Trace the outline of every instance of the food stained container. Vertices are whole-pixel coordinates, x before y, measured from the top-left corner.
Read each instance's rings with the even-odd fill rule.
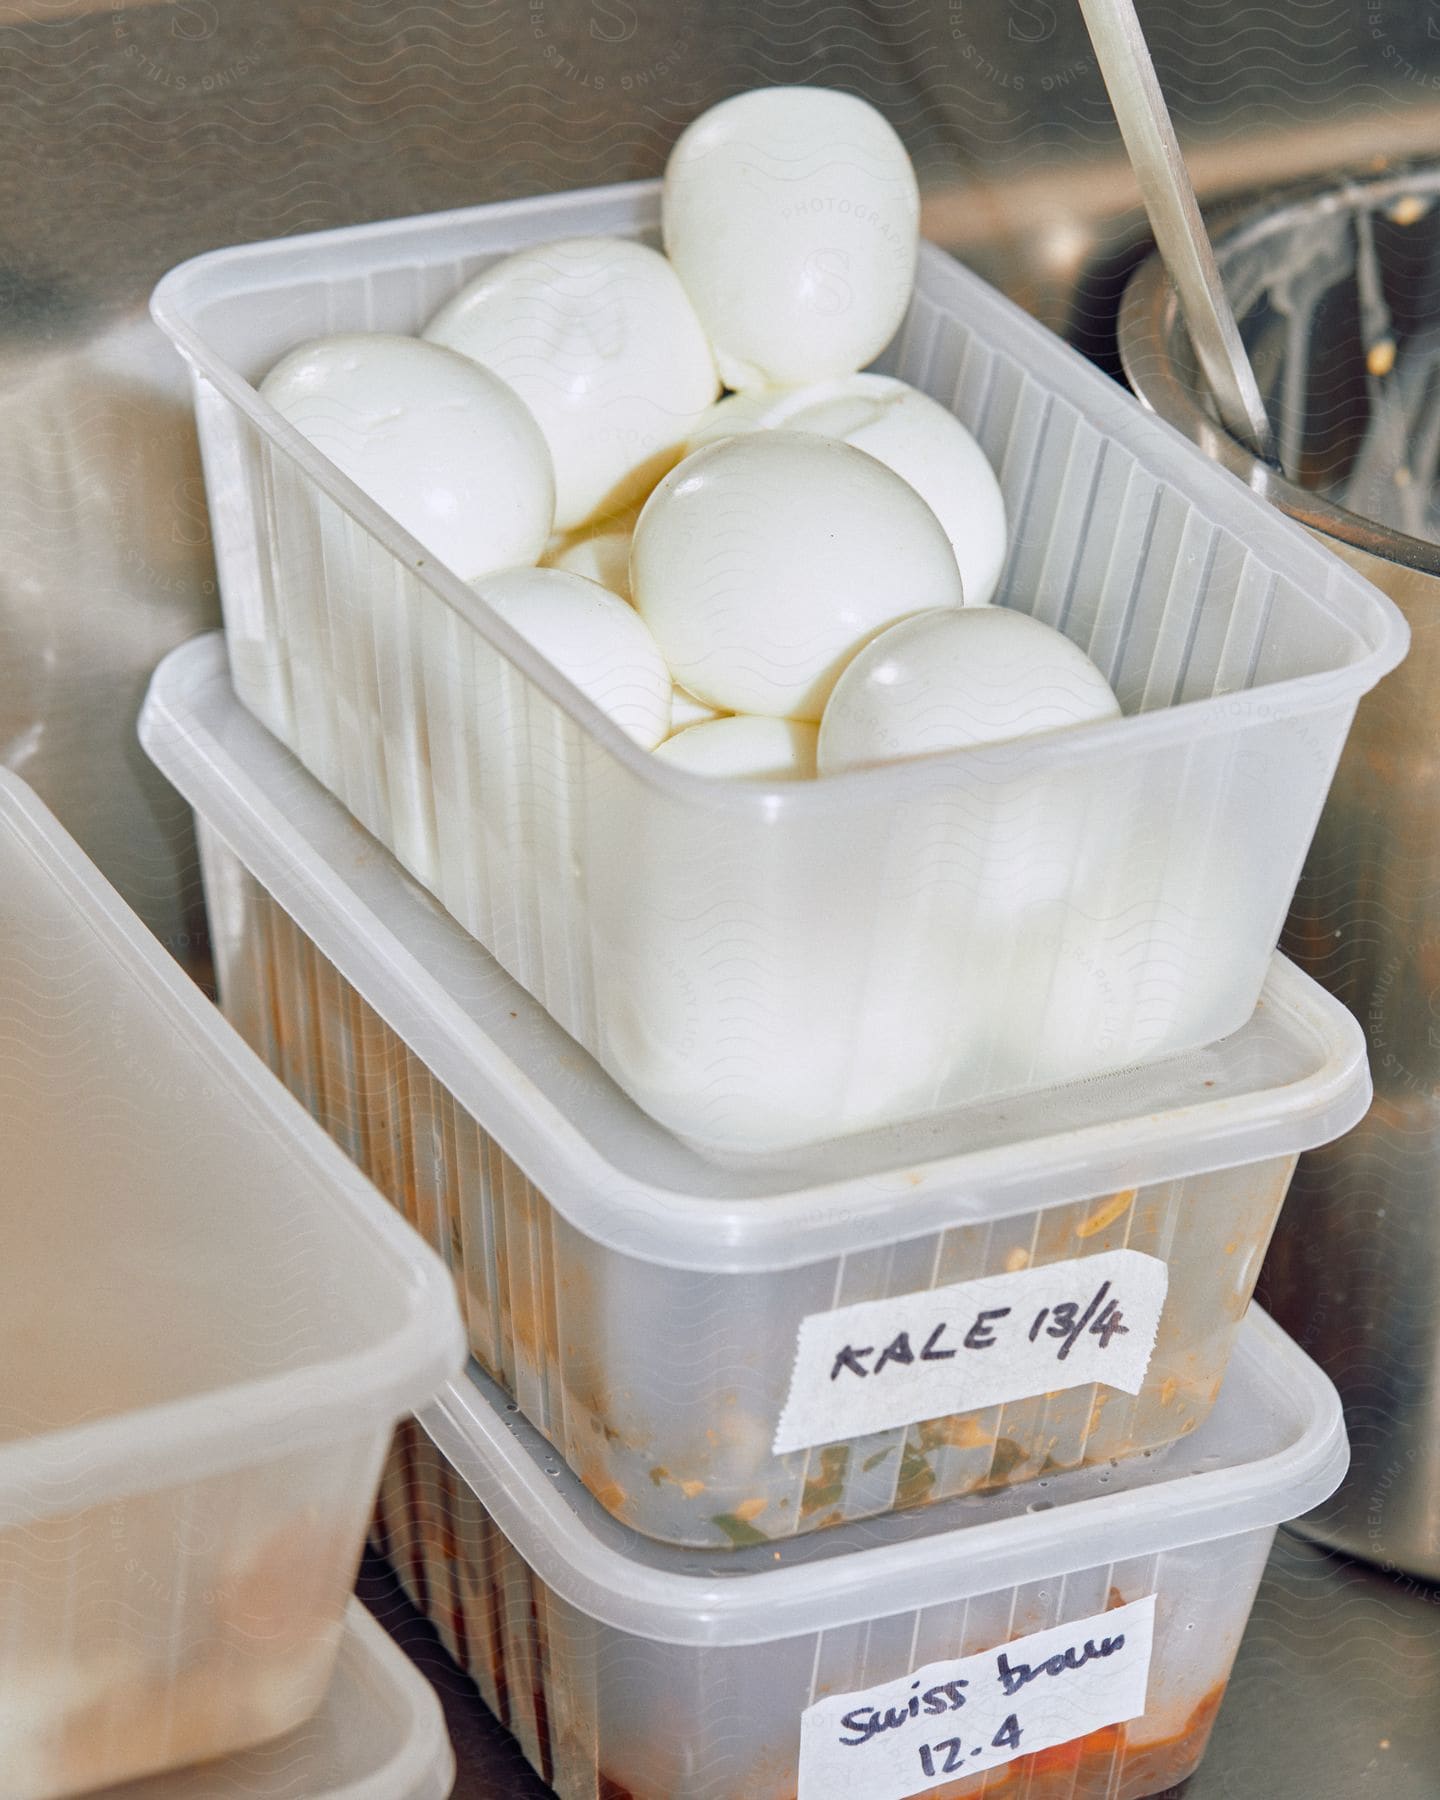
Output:
[[[398,1438],[382,1487],[376,1537],[411,1595],[561,1800],[1001,1800],[1138,1800],[1184,1780],[1201,1760],[1277,1524],[1334,1490],[1348,1457],[1337,1398],[1326,1377],[1256,1308],[1243,1328],[1221,1400],[1205,1424],[1170,1457],[1055,1475],[1042,1492],[1015,1489],[721,1558],[660,1547],[611,1521],[489,1384],[458,1382]]]
[[[286,1732],[313,1714],[327,1692],[379,1472],[395,1423],[461,1366],[464,1339],[445,1268],[297,1106],[128,911],[23,784],[0,772],[0,1141],[8,1198],[0,1282],[0,1789],[8,1800],[51,1800],[243,1749]]]
[[[201,1767],[93,1794],[90,1800],[448,1800],[454,1784],[455,1763],[436,1692],[357,1600],[349,1602],[334,1673],[320,1710],[304,1725],[271,1743]]]
[[[255,384],[297,342],[341,330],[415,332],[466,279],[504,253],[557,236],[604,233],[655,239],[659,187],[649,184],[539,198],[218,251],[173,270],[156,289],[152,312],[191,367],[233,672],[240,697],[656,1121],[712,1157],[738,1161],[1094,1074],[1219,1040],[1249,1019],[1357,700],[1404,655],[1406,626],[1385,598],[1142,411],[1129,396],[977,278],[925,245],[910,315],[878,365],[936,396],[973,430],[1001,478],[1012,548],[997,598],[1062,630],[1100,665],[1127,717],[1047,736],[778,787],[707,781],[646,754],[496,616],[482,597],[435,560],[257,395]]]
[[[917,1128],[892,1128],[746,1172],[720,1170],[652,1122],[234,698],[219,635],[181,647],[157,671],[141,720],[145,748],[196,810],[222,1005],[239,1030],[410,1219],[448,1255],[467,1311],[472,1349],[613,1515],[660,1540],[703,1547],[752,1545],[963,1493],[1156,1450],[1197,1428],[1213,1402],[1298,1150],[1342,1134],[1364,1112],[1370,1089],[1359,1025],[1312,982],[1276,958],[1256,1012],[1240,1032],[1202,1052],[1018,1101],[971,1105]]]

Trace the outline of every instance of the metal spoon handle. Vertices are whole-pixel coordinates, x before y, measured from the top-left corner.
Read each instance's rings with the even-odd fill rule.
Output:
[[[1162,258],[1173,281],[1202,374],[1214,397],[1222,421],[1231,434],[1264,460],[1274,461],[1274,444],[1268,417],[1220,276],[1168,110],[1132,0],[1078,0]]]

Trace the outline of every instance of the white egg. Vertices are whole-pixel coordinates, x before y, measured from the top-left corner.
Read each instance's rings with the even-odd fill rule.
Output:
[[[628,602],[630,598],[629,563],[632,534],[627,529],[571,535],[543,558],[543,567],[570,572],[595,582]]]
[[[854,372],[873,359],[894,335],[910,303],[918,248],[919,199],[915,173],[900,138],[878,112],[864,101],[831,89],[775,86],[739,95],[710,109],[683,131],[665,169],[662,213],[665,248],[709,335],[725,385],[738,389],[824,380]]]
[[[664,761],[687,771],[716,778],[787,781],[814,777],[818,728],[810,723],[772,717],[743,715],[716,719],[692,726],[667,739],[654,753]]]
[[[532,410],[550,447],[556,475],[556,524],[565,530],[644,495],[677,458],[696,417],[715,399],[720,386],[707,337],[674,270],[657,251],[628,240],[599,237],[561,240],[516,253],[486,269],[440,310],[425,329],[424,337],[476,360],[508,382]]]
[[[820,731],[819,766],[822,774],[975,745],[993,743],[1121,716],[1118,704],[1099,668],[1061,633],[1025,614],[989,606],[935,612],[901,621],[869,642],[842,673],[826,708]]]
[[[1011,920],[1012,940],[1004,986],[1011,1002],[1000,1015],[1004,1037],[996,1067],[1008,1084],[1051,1083],[1214,1041],[1234,1028],[1226,982],[1216,982],[1215,970],[1236,976],[1234,946],[1257,905],[1253,870],[1207,836],[1163,814],[1152,796],[1117,799],[1112,781],[1101,794],[1078,767],[1069,794],[1057,797],[1083,834],[1070,857],[1070,879],[1058,901]],[[1137,813],[1148,825],[1138,846],[1133,832]]]
[[[348,334],[304,344],[279,361],[258,390],[281,414],[434,555],[463,579],[537,561],[551,529],[555,489],[550,453],[529,408],[503,380],[450,350],[411,338],[382,334]]]
[[[894,620],[928,608],[963,606],[963,586],[953,551],[937,517],[908,484],[870,456],[834,439],[776,430],[730,438],[690,456],[661,483],[641,513],[632,545],[631,577],[634,602],[653,631],[677,681],[699,698],[725,710],[816,721],[841,670],[862,645]]]
[[[989,1073],[994,1085],[1013,1090],[1070,1081],[1193,1044],[1203,1019],[1191,1001],[1206,990],[1202,967],[1188,986],[1177,946],[1162,933],[1158,941],[1136,916],[1097,920],[1084,915],[1082,894],[1069,904],[1037,908],[1019,922],[1012,940],[995,951],[997,986],[992,1007],[998,1037]]]
[[[694,725],[705,723],[726,716],[716,708],[700,700],[677,685],[672,692],[671,721],[671,734],[676,734]]]
[[[640,616],[616,595],[577,575],[556,569],[513,569],[475,583],[477,591],[531,645],[556,666],[643,747],[653,749],[669,731],[672,681],[657,645]]]
[[[893,377],[862,373],[802,388],[731,395],[711,407],[689,439],[690,448],[745,430],[784,428],[839,438],[879,460],[905,479],[935,512],[948,534],[961,571],[967,605],[986,604],[996,591],[1006,552],[1006,512],[999,481],[978,442],[951,412],[917,389]]]
[[[849,1057],[846,1036],[833,1010],[803,1010],[802,980],[826,978],[826,958],[812,956],[802,967],[785,960],[754,906],[697,893],[687,914],[677,915],[671,895],[658,907],[638,885],[633,906],[619,917],[596,976],[603,1059],[637,1103],[669,1130],[714,1154],[734,1153],[737,1143],[763,1152],[834,1135],[844,1111],[836,1093]],[[799,1030],[776,1029],[781,1016],[803,1019]]]
[[[689,434],[685,448],[687,455],[730,436],[766,428],[777,422],[770,416],[778,404],[793,393],[807,393],[812,389],[808,386],[800,389],[755,388],[748,391],[727,393],[702,414]]]

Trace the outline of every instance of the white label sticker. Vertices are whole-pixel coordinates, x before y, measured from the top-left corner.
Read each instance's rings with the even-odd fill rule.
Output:
[[[802,1714],[798,1800],[900,1800],[1137,1717],[1145,1711],[1154,1622],[1154,1594],[1079,1622],[1055,1627],[966,1658],[930,1664],[890,1683],[818,1701]]]
[[[1092,1383],[1137,1395],[1144,1383],[1167,1291],[1168,1267],[1160,1258],[1123,1249],[807,1316],[800,1325],[794,1371],[772,1445],[775,1455]]]

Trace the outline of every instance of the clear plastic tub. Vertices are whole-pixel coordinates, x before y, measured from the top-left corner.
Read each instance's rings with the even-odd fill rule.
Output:
[[[935,395],[975,431],[1002,479],[1013,537],[998,599],[1059,627],[1100,663],[1129,717],[1075,731],[773,789],[706,781],[645,754],[266,404],[252,386],[297,341],[349,328],[411,332],[484,263],[527,243],[579,233],[655,236],[657,187],[642,185],[536,199],[218,251],[175,269],[155,290],[153,314],[191,366],[229,643],[240,697],[657,1121],[717,1157],[764,1154],[989,1097],[1082,1077],[1217,1040],[1250,1017],[1357,700],[1404,654],[1407,628],[1389,601],[1143,411],[1127,394],[979,280],[927,245],[909,319],[879,364]]]
[[[350,1601],[334,1672],[320,1710],[304,1725],[272,1743],[199,1768],[95,1793],[90,1800],[448,1800],[455,1781],[455,1763],[436,1692],[357,1600]]]
[[[1299,1150],[1341,1135],[1363,1114],[1370,1090],[1360,1028],[1343,1008],[1279,958],[1251,1022],[1222,1044],[1158,1065],[1009,1103],[972,1105],[918,1128],[891,1128],[761,1170],[722,1172],[651,1121],[235,700],[218,634],[177,650],[157,671],[141,720],[144,745],[196,810],[222,1004],[239,1030],[450,1261],[467,1310],[472,1349],[612,1513],[644,1533],[698,1547],[760,1541],[1159,1447],[1195,1428],[1211,1405]],[[846,1324],[852,1305],[926,1309],[938,1292],[982,1310],[971,1282],[1053,1283],[1052,1299],[1089,1300],[1122,1264],[1126,1282],[1163,1272],[1166,1286],[1149,1360],[1130,1391],[1110,1377],[1108,1358],[1140,1342],[1142,1316],[1116,1278],[1133,1331],[1107,1347],[1091,1334],[1066,1371],[1092,1374],[1067,1387],[1057,1360],[1023,1368],[1029,1334],[1010,1338],[1001,1371],[1015,1388],[982,1404],[965,1384],[986,1351],[920,1365],[921,1333],[908,1370],[892,1361],[884,1385],[965,1370],[961,1384],[907,1390],[908,1411],[883,1423],[847,1410],[879,1382],[844,1371],[842,1414],[822,1419],[796,1371],[800,1333]],[[1014,1299],[1007,1331],[1046,1299]]]
[[[1218,1405],[1204,1426],[1162,1466],[1156,1459],[1053,1477],[1040,1500],[1016,1490],[709,1560],[652,1544],[607,1517],[488,1384],[460,1382],[398,1437],[382,1489],[376,1536],[407,1589],[561,1800],[796,1800],[803,1714],[828,1695],[863,1701],[893,1682],[900,1697],[948,1678],[935,1664],[1008,1646],[1014,1662],[1028,1654],[1014,1640],[1076,1623],[1075,1642],[1101,1642],[1111,1611],[1155,1597],[1154,1634],[1142,1711],[1128,1722],[1080,1712],[1036,1753],[939,1784],[920,1779],[917,1737],[943,1769],[948,1714],[907,1721],[892,1740],[858,1747],[854,1785],[813,1780],[809,1741],[800,1798],[887,1800],[922,1793],[936,1800],[1137,1800],[1180,1783],[1200,1762],[1277,1524],[1332,1493],[1349,1460],[1338,1401],[1326,1377],[1259,1311],[1251,1310]],[[984,1747],[984,1699],[972,1668],[969,1708],[954,1723],[965,1751]],[[874,1753],[905,1749],[914,1785],[889,1784],[864,1766]],[[1016,1702],[1022,1745],[1035,1734],[1034,1687]]]
[[[286,1732],[316,1711],[327,1689],[374,1492],[394,1423],[460,1367],[464,1338],[445,1268],[294,1103],[129,912],[24,785],[0,772],[0,1144],[8,1195],[0,1287],[0,1790],[7,1800],[49,1800],[238,1750]]]

